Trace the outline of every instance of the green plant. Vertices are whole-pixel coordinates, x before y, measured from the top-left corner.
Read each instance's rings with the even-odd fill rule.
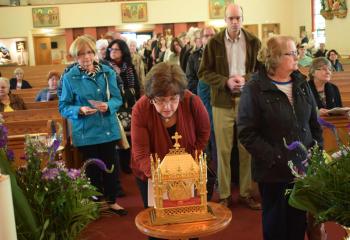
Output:
[[[51,139],[43,142],[36,138],[26,137],[26,158],[28,162],[27,167],[19,169],[17,173],[17,177],[19,184],[23,190],[38,221],[40,228],[40,240],[65,239],[75,239],[87,224],[98,217],[99,209],[99,205],[91,200],[93,196],[100,195],[92,185],[84,173],[76,169],[67,169],[62,162],[54,161],[52,156],[56,151],[59,145],[59,141],[55,139]],[[43,170],[41,168],[43,160],[49,160],[47,165]],[[51,143],[47,146],[47,142]]]
[[[301,164],[305,167],[305,171],[292,162],[289,163],[293,173],[296,176],[294,188],[290,192],[289,204],[296,208],[307,211],[313,214],[318,222],[333,221],[350,228],[350,147],[340,143],[338,136],[337,138],[340,150],[332,155],[332,158],[316,144],[307,154],[308,160]],[[333,125],[320,119],[319,121],[322,125],[332,129],[337,137],[336,129]],[[289,149],[295,149],[297,145],[301,147],[301,143],[295,143],[293,148],[290,144]]]
[[[92,197],[100,195],[85,175],[85,165],[82,170],[76,169],[67,169],[63,162],[55,161],[56,152],[60,144],[61,136],[61,129],[59,126],[57,134],[55,128],[52,124],[52,135],[44,138],[26,136],[25,143],[25,157],[27,161],[26,166],[19,168],[15,173],[11,167],[8,160],[14,155],[7,148],[7,130],[0,122],[0,167],[5,173],[10,175],[15,209],[17,231],[18,239],[53,240],[72,240],[77,238],[79,234],[85,227],[88,223],[96,219],[99,215],[99,210],[100,204],[92,201]],[[94,163],[100,166],[103,170],[108,171],[102,161],[97,159],[93,159],[86,162],[89,164]]]

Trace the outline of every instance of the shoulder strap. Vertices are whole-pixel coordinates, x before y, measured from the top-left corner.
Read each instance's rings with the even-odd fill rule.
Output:
[[[193,102],[194,94],[191,94],[190,101],[189,105],[190,103],[190,110],[193,116]]]
[[[104,78],[106,82],[106,91],[107,99],[109,100],[110,99],[110,95],[109,84],[105,71],[104,74],[103,72]]]

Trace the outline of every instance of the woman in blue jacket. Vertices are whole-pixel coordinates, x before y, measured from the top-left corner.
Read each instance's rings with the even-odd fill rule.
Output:
[[[122,99],[115,80],[116,74],[113,69],[105,65],[97,63],[95,60],[96,49],[95,42],[86,36],[80,36],[74,41],[70,47],[70,55],[75,58],[77,64],[70,68],[66,74],[62,77],[62,91],[59,102],[59,110],[63,117],[67,118],[71,121],[73,143],[83,155],[84,160],[95,158],[101,159],[106,165],[108,169],[114,169],[111,173],[104,172],[96,166],[88,166],[87,171],[87,175],[90,179],[92,184],[103,194],[105,199],[109,204],[110,210],[115,213],[121,215],[126,215],[128,212],[116,203],[116,194],[117,190],[115,182],[117,178],[115,148],[117,141],[121,138],[119,127],[116,120],[116,113],[122,103]]]

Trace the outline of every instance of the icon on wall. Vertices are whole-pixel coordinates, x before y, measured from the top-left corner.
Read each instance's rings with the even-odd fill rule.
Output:
[[[209,0],[209,18],[214,19],[223,19],[225,16],[225,7],[230,3],[234,3],[234,0]]]
[[[25,46],[26,48],[25,41],[16,41],[16,50],[17,52],[21,52],[25,51]]]
[[[33,27],[54,27],[59,26],[59,8],[57,7],[44,7],[42,8],[33,8],[32,11],[33,23]]]
[[[141,22],[145,22],[148,20],[147,11],[147,3],[122,3],[121,6],[122,18],[122,22],[124,23]]]

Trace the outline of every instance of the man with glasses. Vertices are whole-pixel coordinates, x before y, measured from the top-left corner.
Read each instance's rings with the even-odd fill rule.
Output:
[[[256,65],[256,58],[261,45],[260,41],[254,36],[241,28],[243,20],[243,12],[241,7],[236,4],[229,4],[225,10],[225,20],[227,27],[211,39],[204,51],[202,61],[198,72],[199,78],[210,85],[211,89],[211,100],[215,135],[217,146],[218,168],[218,178],[220,199],[220,203],[226,206],[231,206],[232,202],[231,187],[231,171],[230,164],[234,135],[234,124],[236,119],[241,90],[249,74],[255,71]],[[253,199],[252,195],[251,164],[250,156],[241,144],[239,144],[240,168],[240,195],[239,200],[252,209],[261,209],[261,205]]]

